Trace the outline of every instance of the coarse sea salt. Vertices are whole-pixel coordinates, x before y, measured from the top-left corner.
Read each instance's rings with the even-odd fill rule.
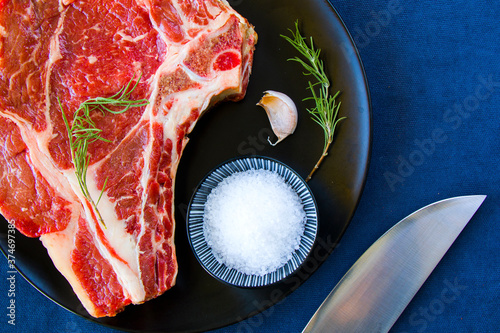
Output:
[[[272,171],[259,169],[239,172],[227,177],[216,186],[208,196],[204,209],[204,234],[208,245],[212,250],[214,257],[221,263],[242,273],[261,276],[274,271],[285,265],[299,247],[301,238],[303,234],[306,220],[306,215],[300,198],[290,185],[278,174]]]

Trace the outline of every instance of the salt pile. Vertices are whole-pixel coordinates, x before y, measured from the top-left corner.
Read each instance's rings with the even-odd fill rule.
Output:
[[[299,248],[300,240],[303,233],[306,220],[306,215],[299,197],[295,191],[288,185],[280,175],[268,170],[249,170],[242,172],[236,173],[226,178],[214,188],[208,196],[204,211],[204,233],[208,245],[219,262],[246,274],[255,275],[265,275],[283,266],[291,258],[294,251]]]

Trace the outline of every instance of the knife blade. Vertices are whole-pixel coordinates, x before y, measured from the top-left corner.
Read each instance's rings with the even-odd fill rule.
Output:
[[[318,309],[302,332],[339,332],[343,333],[388,332],[411,300],[480,206],[487,196],[481,195],[450,198],[436,202],[418,210],[400,221],[380,237],[355,263],[338,283]]]

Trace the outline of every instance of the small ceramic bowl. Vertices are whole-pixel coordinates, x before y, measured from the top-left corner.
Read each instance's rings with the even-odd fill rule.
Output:
[[[310,189],[304,180],[292,169],[279,161],[266,157],[257,157],[251,156],[232,159],[220,165],[211,171],[199,184],[190,202],[187,214],[187,232],[189,241],[196,258],[207,272],[220,281],[234,286],[247,288],[268,286],[286,278],[298,269],[308,256],[316,239],[318,224],[318,215],[316,202]],[[277,173],[295,190],[302,202],[306,217],[304,232],[301,237],[299,248],[292,254],[292,258],[283,266],[265,275],[249,275],[228,267],[216,259],[206,241],[203,229],[204,219],[204,206],[211,191],[225,178],[235,173],[253,169],[260,169],[269,170]]]

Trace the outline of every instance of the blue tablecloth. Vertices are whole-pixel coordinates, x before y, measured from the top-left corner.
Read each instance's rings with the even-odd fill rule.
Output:
[[[472,194],[487,194],[488,198],[396,323],[391,332],[500,332],[500,326],[500,189],[500,20],[500,6],[497,1],[437,1],[425,0],[413,2],[393,0],[357,1],[331,0],[349,30],[358,48],[367,74],[373,105],[373,149],[367,182],[357,211],[338,248],[306,283],[279,304],[243,322],[221,329],[215,332],[300,332],[326,296],[352,264],[378,237],[399,220],[420,207],[444,198]],[[25,281],[19,278],[16,283],[16,326],[8,325],[4,301],[0,325],[0,332],[118,332],[73,315],[47,299]],[[8,291],[7,260],[1,260],[0,291],[4,300]],[[453,291],[453,297],[442,299],[444,292]]]

